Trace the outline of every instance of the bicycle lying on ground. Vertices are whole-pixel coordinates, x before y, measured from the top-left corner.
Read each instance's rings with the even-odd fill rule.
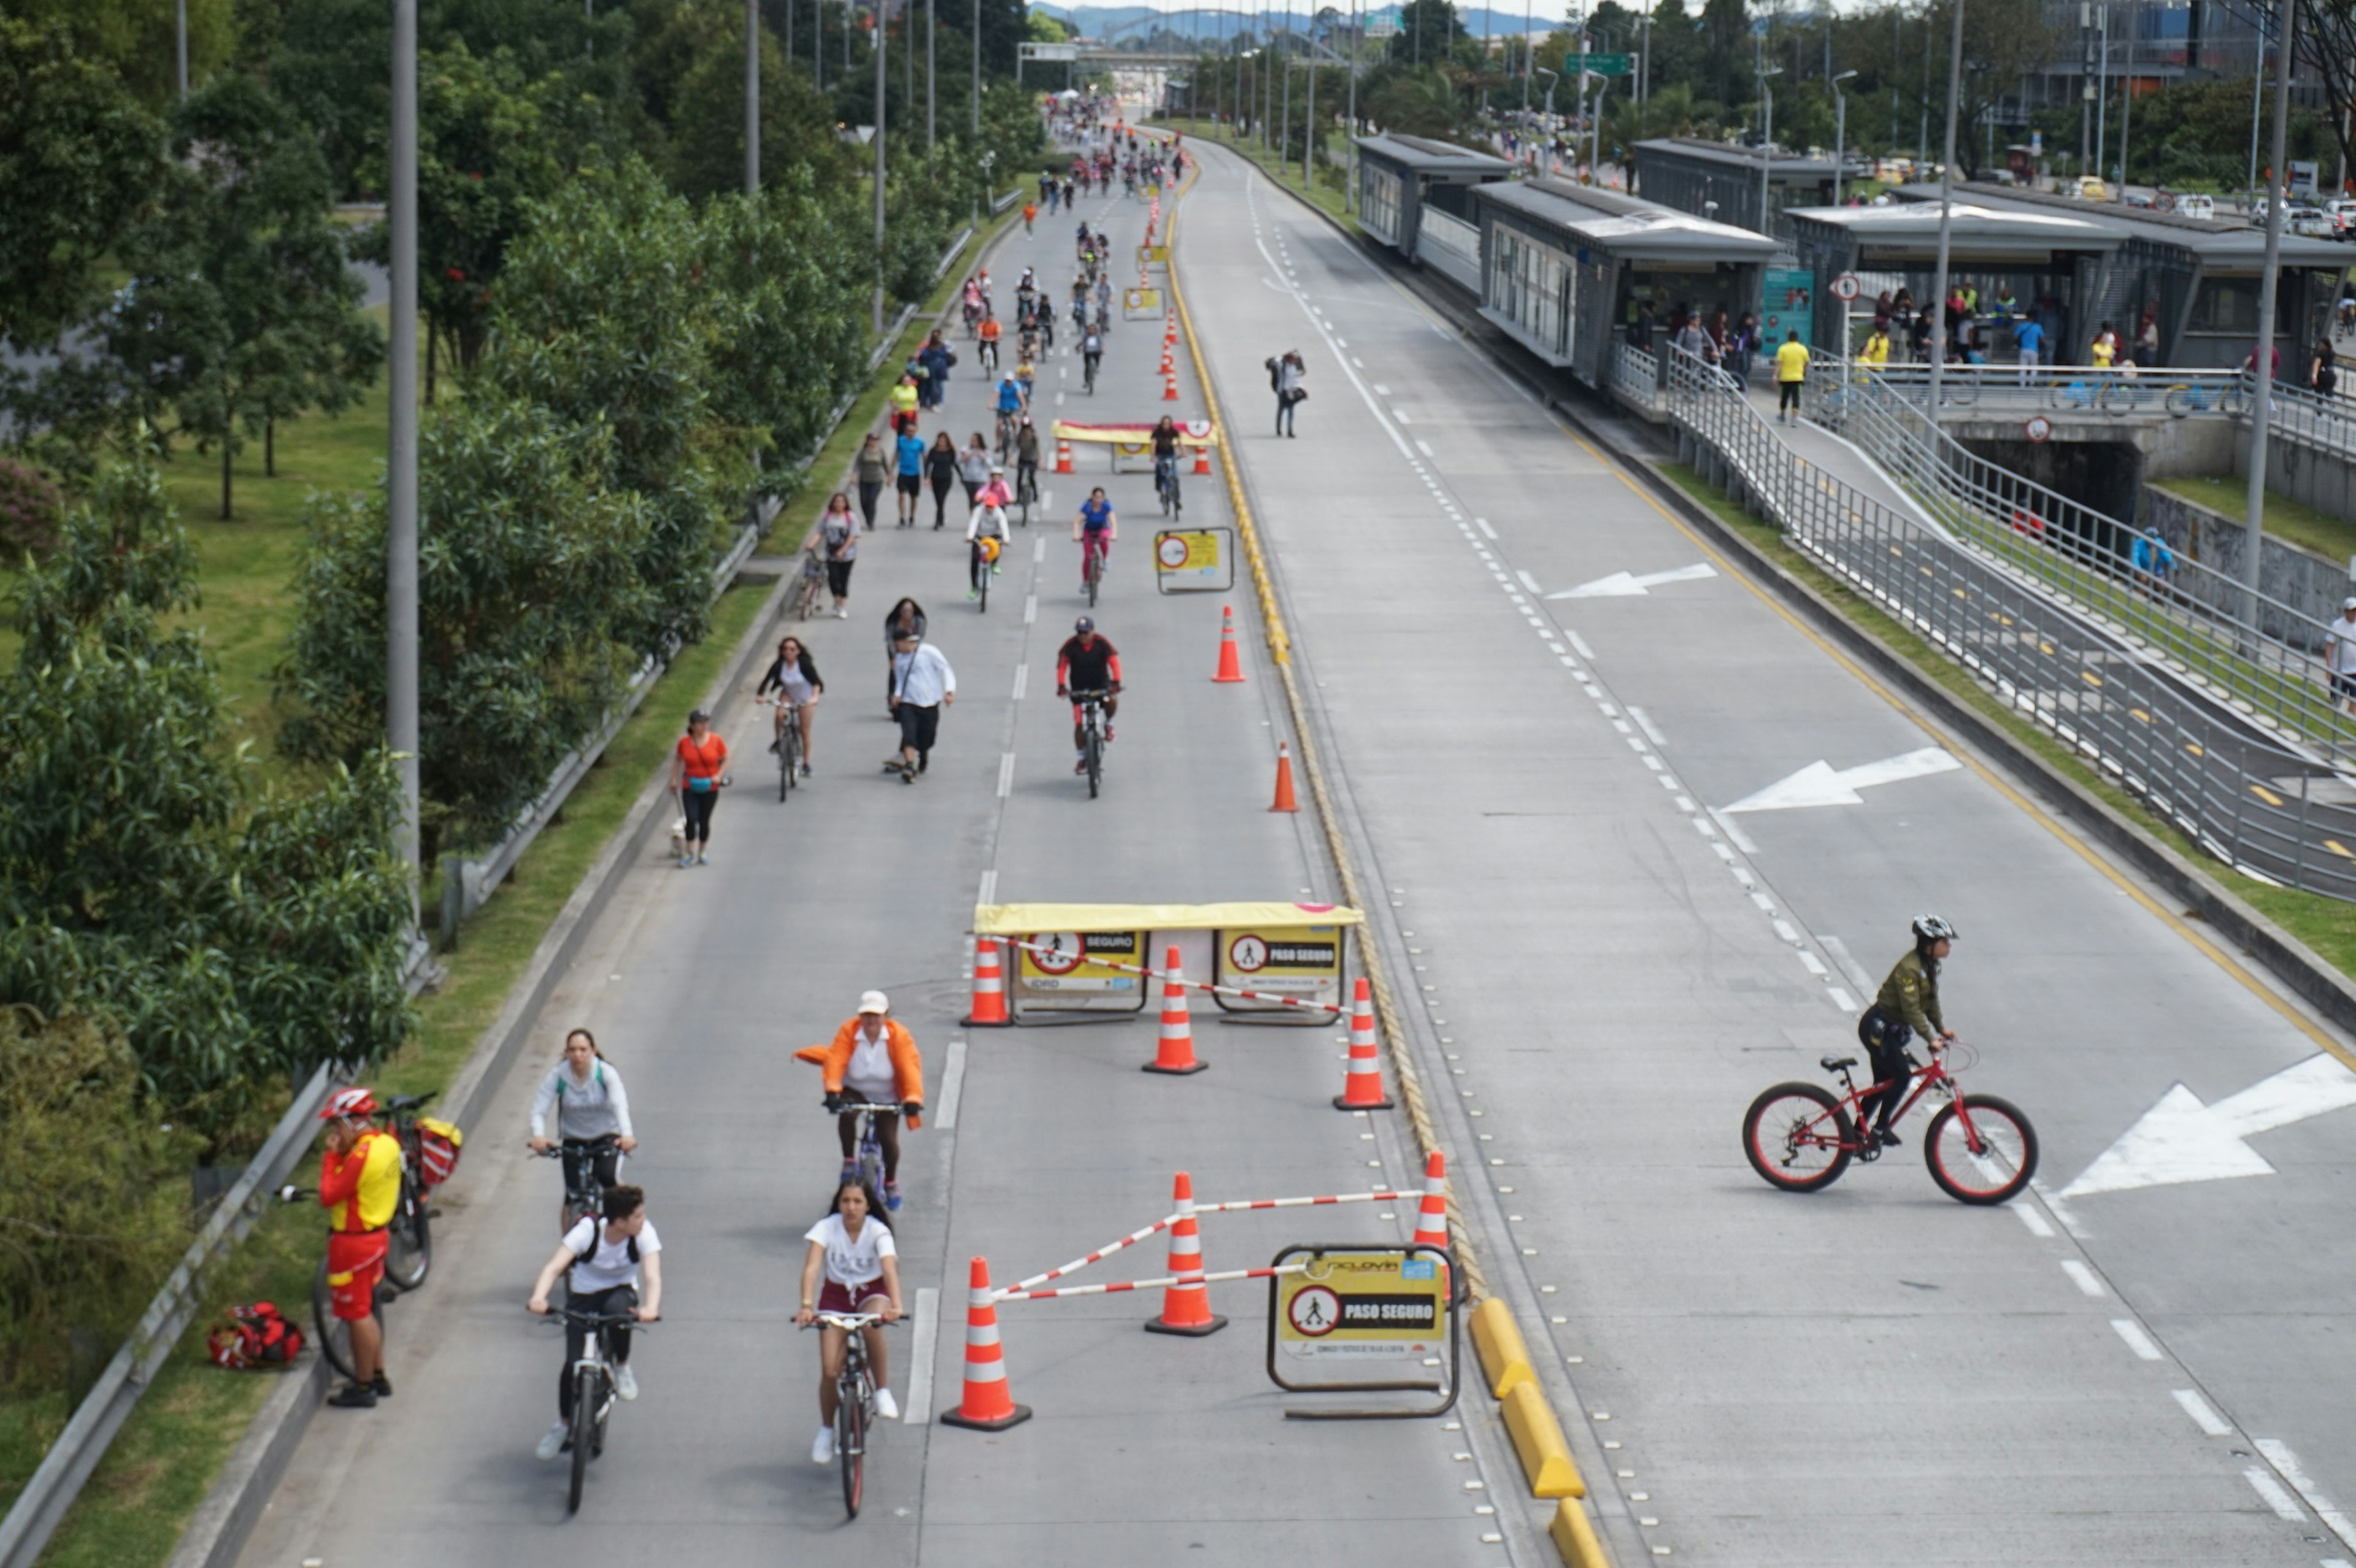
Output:
[[[618,1327],[642,1332],[651,1326],[634,1313],[590,1313],[567,1306],[551,1314],[551,1320],[584,1329],[582,1352],[570,1370],[573,1392],[570,1430],[565,1443],[571,1456],[567,1507],[568,1514],[578,1512],[590,1460],[602,1454],[609,1415],[618,1398],[614,1365],[606,1346],[607,1332]]]
[[[2033,1179],[2039,1161],[2039,1143],[2029,1119],[2012,1104],[1989,1095],[1963,1093],[1954,1073],[1976,1061],[1976,1054],[1951,1069],[1945,1058],[1954,1048],[1932,1049],[1930,1063],[1912,1065],[1909,1080],[1913,1084],[1890,1120],[1894,1125],[1927,1095],[1947,1102],[1930,1118],[1922,1153],[1932,1178],[1951,1197],[1972,1205],[1999,1204],[2014,1197]],[[1794,1082],[1772,1086],[1756,1097],[1743,1119],[1744,1151],[1755,1171],[1771,1185],[1786,1191],[1816,1191],[1833,1184],[1854,1160],[1878,1159],[1885,1147],[1869,1128],[1860,1107],[1865,1097],[1887,1086],[1895,1093],[1905,1085],[1898,1080],[1858,1088],[1850,1075],[1857,1058],[1826,1056],[1819,1066],[1841,1078],[1844,1093],[1837,1097],[1821,1085]]]
[[[875,1418],[875,1385],[867,1360],[863,1330],[875,1326],[890,1327],[875,1313],[843,1314],[824,1311],[817,1314],[817,1324],[846,1331],[844,1360],[836,1380],[837,1409],[835,1420],[836,1455],[841,1467],[847,1517],[856,1519],[863,1498],[863,1467],[866,1435]]]

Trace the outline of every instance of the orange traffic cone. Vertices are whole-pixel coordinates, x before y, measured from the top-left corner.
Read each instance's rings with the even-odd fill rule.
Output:
[[[1057,441],[1057,449],[1054,472],[1059,475],[1069,475],[1073,473],[1072,457],[1069,441],[1059,437]]]
[[[967,1027],[1011,1027],[1012,1021],[1007,1008],[999,944],[993,938],[980,938],[976,944],[970,1014],[960,1021]]]
[[[1158,373],[1166,377],[1173,376],[1174,368],[1174,359],[1171,347],[1165,343],[1162,352]]]
[[[1157,1058],[1142,1067],[1145,1072],[1178,1075],[1191,1074],[1205,1070],[1207,1065],[1194,1056],[1190,1018],[1178,948],[1173,944],[1166,951],[1165,976]]]
[[[1413,1238],[1415,1243],[1445,1249],[1450,1243],[1447,1205],[1444,1154],[1435,1150],[1428,1156],[1424,1193]]]
[[[1170,401],[1179,400],[1174,370],[1164,373],[1165,384],[1162,400]]]
[[[1269,810],[1273,812],[1297,812],[1299,808],[1296,798],[1288,743],[1280,742],[1277,769],[1274,798]]]
[[[1247,678],[1240,668],[1238,648],[1236,639],[1231,605],[1223,607],[1221,638],[1216,672],[1213,677],[1214,683],[1243,683]]]
[[[1208,1336],[1227,1325],[1227,1317],[1211,1312],[1207,1299],[1207,1285],[1204,1283],[1198,1222],[1194,1216],[1191,1180],[1187,1172],[1176,1174],[1173,1197],[1179,1217],[1172,1226],[1169,1251],[1169,1272],[1179,1283],[1166,1287],[1162,1316],[1142,1325],[1147,1331],[1196,1337]]]
[[[1195,464],[1194,470],[1194,476],[1208,477],[1212,472],[1207,445],[1198,445],[1195,449]]]
[[[1031,1408],[1012,1403],[1006,1378],[994,1304],[991,1296],[986,1259],[978,1256],[971,1259],[963,1390],[959,1406],[939,1416],[943,1424],[986,1431],[1001,1431],[1031,1417]]]
[[[1385,1094],[1368,982],[1362,976],[1355,980],[1349,1039],[1349,1058],[1344,1094],[1333,1099],[1335,1108],[1343,1110],[1392,1109],[1394,1102]]]

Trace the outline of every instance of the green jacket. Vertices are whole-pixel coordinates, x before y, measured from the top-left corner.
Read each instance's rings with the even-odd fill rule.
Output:
[[[1887,1017],[1904,1022],[1925,1040],[1933,1040],[1944,1029],[1934,965],[1927,965],[1919,949],[1909,953],[1897,962],[1877,995],[1874,1007]]]

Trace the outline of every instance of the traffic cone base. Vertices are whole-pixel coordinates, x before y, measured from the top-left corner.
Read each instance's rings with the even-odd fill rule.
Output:
[[[1182,1325],[1171,1323],[1160,1318],[1146,1321],[1142,1326],[1146,1332],[1180,1336],[1202,1338],[1216,1332],[1228,1325],[1229,1320],[1225,1315],[1210,1314],[1198,1322]]]
[[[1286,813],[1298,812],[1298,807],[1288,742],[1280,742],[1277,769],[1274,798],[1269,811]]]
[[[1367,1110],[1385,1110],[1395,1108],[1396,1102],[1386,1096],[1372,1101],[1354,1100],[1346,1093],[1333,1097],[1332,1104],[1335,1109],[1343,1111]]]
[[[958,1409],[944,1413],[936,1418],[945,1424],[988,1432],[1002,1431],[1031,1418],[1033,1413],[1030,1406],[1011,1403],[1003,1413],[987,1418],[969,1417]]]
[[[1207,1070],[1207,1063],[1198,1060],[1190,1060],[1181,1065],[1166,1065],[1158,1061],[1144,1064],[1141,1071],[1169,1075],[1188,1075]]]

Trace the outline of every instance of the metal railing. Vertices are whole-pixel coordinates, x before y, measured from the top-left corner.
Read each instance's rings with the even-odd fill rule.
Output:
[[[2134,554],[2140,530],[1975,454],[1925,418],[1922,400],[1907,398],[1877,371],[1854,367],[1818,404],[1816,418],[1851,439],[1964,545],[2035,580],[2076,613],[2096,618],[2109,634],[2194,682],[2288,743],[2304,742],[2332,757],[2356,756],[2356,724],[2334,700],[2319,659],[2329,633],[2322,622],[2199,560],[2174,553],[2165,572],[2138,569]]]
[[[1758,507],[1776,522],[1789,543],[1993,688],[2002,700],[2056,738],[2216,857],[2251,875],[2356,901],[2356,808],[2345,778],[2223,710],[2173,673],[2019,572],[1869,497],[1793,452],[1750,401],[1690,357],[1672,350],[1668,410],[1683,454],[1705,478]]]
[[[1665,401],[1658,360],[1655,355],[1622,337],[1614,341],[1611,368],[1612,389],[1650,412],[1658,414]]]
[[[1418,218],[1417,259],[1478,294],[1482,292],[1479,229],[1475,226],[1429,205],[1422,208]]]
[[[2231,417],[2246,410],[2246,380],[2239,371],[2072,366],[1958,365],[1947,367],[1942,378],[1941,404],[1944,415],[1983,410],[1991,413],[2101,413],[2114,416]],[[1873,371],[1893,394],[1920,404],[1926,399],[1930,367],[1924,363],[1883,365]]]

